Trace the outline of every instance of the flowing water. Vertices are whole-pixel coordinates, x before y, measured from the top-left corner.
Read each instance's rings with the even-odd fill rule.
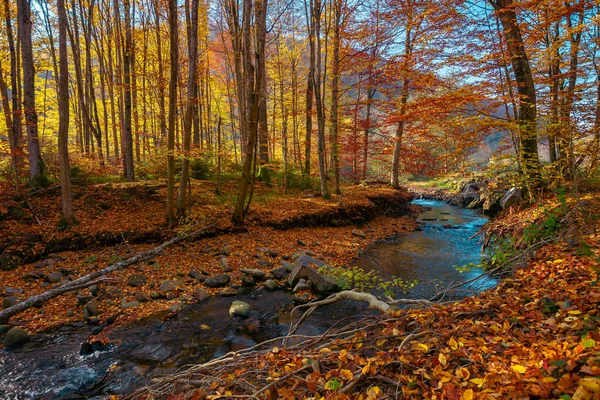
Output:
[[[254,309],[248,320],[239,320],[229,316],[228,309],[234,297],[214,297],[203,303],[188,305],[173,318],[168,318],[165,311],[126,326],[113,329],[108,335],[111,343],[104,349],[85,356],[80,355],[81,344],[86,341],[93,328],[83,323],[67,325],[49,332],[37,334],[24,347],[13,350],[0,349],[0,399],[45,398],[88,398],[105,394],[124,394],[148,383],[151,376],[171,372],[182,365],[204,362],[233,350],[238,350],[287,333],[293,304],[288,292],[268,292],[260,290],[251,295],[235,297],[249,303]],[[479,243],[467,240],[487,221],[478,212],[448,205],[440,201],[418,200],[414,202],[428,209],[418,217],[423,223],[420,230],[377,243],[367,248],[356,264],[366,270],[378,270],[384,278],[400,277],[407,281],[415,279],[419,281],[411,296],[420,298],[429,297],[452,282],[466,280],[479,275],[482,271],[476,270],[460,274],[453,266],[478,261],[480,256]],[[374,313],[361,304],[345,302],[317,310],[300,328],[299,334],[319,334],[340,321],[344,323]],[[481,279],[470,288],[476,292],[496,284],[492,279]],[[458,298],[468,293],[453,290],[449,298]]]

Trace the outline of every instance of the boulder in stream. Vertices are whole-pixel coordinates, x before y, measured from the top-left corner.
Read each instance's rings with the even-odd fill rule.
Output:
[[[321,274],[311,266],[313,265],[318,268],[326,265],[323,261],[316,259],[305,254],[298,256],[295,262],[294,267],[288,278],[288,282],[290,286],[295,287],[299,281],[303,278],[312,282],[314,290],[321,293],[330,293],[338,291],[339,289],[338,283],[336,279],[327,275]]]
[[[205,285],[212,288],[223,287],[227,285],[231,280],[230,276],[226,274],[222,274],[220,275],[212,276],[207,278],[204,282]]]
[[[28,333],[24,329],[17,327],[13,327],[15,328],[10,329],[6,335],[3,343],[5,348],[9,349],[21,346],[28,342],[30,338]]]
[[[230,307],[229,312],[231,316],[235,316],[243,318],[245,318],[249,317],[251,311],[251,307],[249,304],[239,300],[234,300],[236,301],[233,301]]]

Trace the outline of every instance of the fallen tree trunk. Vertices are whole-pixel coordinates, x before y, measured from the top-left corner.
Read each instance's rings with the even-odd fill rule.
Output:
[[[151,258],[159,254],[166,248],[181,241],[193,238],[216,224],[213,223],[209,225],[191,233],[175,237],[153,248],[138,254],[126,260],[118,262],[98,271],[92,273],[81,277],[64,285],[38,295],[32,296],[20,303],[0,311],[0,324],[7,324],[10,318],[34,306],[37,306],[59,295],[91,286],[97,283],[104,283],[109,280],[103,279],[96,279],[115,271],[120,270]]]

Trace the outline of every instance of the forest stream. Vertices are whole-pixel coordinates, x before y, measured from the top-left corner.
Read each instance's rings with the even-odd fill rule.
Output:
[[[0,399],[40,398],[103,398],[108,394],[125,394],[148,383],[152,375],[168,373],[186,364],[202,363],[231,351],[249,347],[268,339],[285,335],[289,329],[290,313],[294,306],[289,291],[268,292],[258,289],[252,295],[231,297],[213,297],[205,302],[186,306],[174,318],[165,318],[168,312],[161,312],[127,325],[116,327],[108,333],[110,344],[100,351],[81,356],[81,344],[86,341],[93,328],[84,323],[66,325],[48,332],[37,334],[24,347],[13,350],[0,349]],[[453,282],[467,280],[482,273],[477,269],[461,273],[454,266],[478,261],[481,254],[480,244],[475,240],[468,240],[486,221],[479,211],[465,209],[434,200],[415,200],[414,203],[427,208],[418,218],[422,223],[419,230],[376,243],[366,248],[355,264],[366,271],[377,269],[384,278],[399,277],[406,281],[418,280],[418,284],[409,296],[427,299]],[[372,313],[362,303],[344,302],[320,308],[298,329],[300,334],[319,334],[338,322],[363,317]],[[239,320],[229,315],[229,306],[234,299],[243,300],[252,306],[253,310],[249,319]],[[495,285],[494,279],[484,278],[470,287],[448,293],[447,299],[456,299]]]

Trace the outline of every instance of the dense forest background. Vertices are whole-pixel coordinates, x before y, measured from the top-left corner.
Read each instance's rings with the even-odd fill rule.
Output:
[[[0,87],[3,117],[0,121],[0,183],[5,190],[21,190],[23,186],[44,187],[57,180],[62,184],[64,222],[73,223],[70,181],[100,182],[168,179],[167,220],[173,226],[185,214],[189,179],[240,180],[233,220],[241,224],[249,207],[254,179],[287,187],[316,187],[325,199],[334,191],[340,193],[340,181],[387,180],[396,188],[402,179],[478,170],[521,173],[522,183],[533,193],[547,182],[591,178],[597,173],[600,127],[600,7],[592,0],[565,1],[355,0],[256,1],[152,0],[1,0]]]

